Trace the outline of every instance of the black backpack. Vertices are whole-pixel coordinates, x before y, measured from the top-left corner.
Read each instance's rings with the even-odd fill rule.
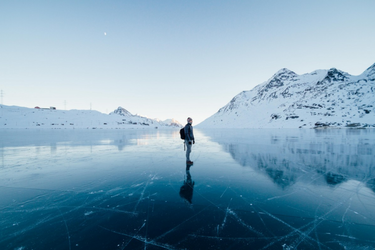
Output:
[[[183,140],[185,140],[185,135],[184,128],[183,128],[181,129],[180,130],[180,138]]]

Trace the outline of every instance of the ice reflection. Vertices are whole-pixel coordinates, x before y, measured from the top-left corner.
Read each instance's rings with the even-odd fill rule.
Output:
[[[192,179],[190,172],[190,168],[191,166],[190,164],[186,164],[186,174],[183,185],[181,186],[180,191],[179,193],[181,197],[185,199],[188,203],[192,204],[193,192],[194,187],[195,183]]]
[[[225,130],[195,131],[197,138],[193,155],[194,166],[186,166],[183,145],[178,136],[178,131],[103,131],[95,130],[70,134],[63,131],[45,131],[23,132],[11,134],[3,133],[0,141],[2,166],[0,170],[0,249],[346,249],[375,249],[375,213],[374,132],[367,130],[300,130]],[[57,150],[51,152],[52,143]]]
[[[353,179],[365,182],[375,175],[375,158],[373,153],[375,145],[375,133],[371,130],[350,130],[305,130],[301,131],[291,130],[270,130],[234,131],[230,130],[222,131],[205,131],[212,139],[222,145],[224,150],[230,153],[233,158],[240,164],[246,167],[250,167],[269,176],[273,182],[283,189],[291,185],[295,184],[297,180],[302,180],[307,173],[313,175],[317,173],[321,174],[328,185],[335,185]]]

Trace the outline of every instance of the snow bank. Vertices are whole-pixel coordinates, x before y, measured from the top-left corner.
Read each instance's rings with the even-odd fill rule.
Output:
[[[131,114],[130,112],[119,112],[119,110],[126,110],[120,107],[109,115],[92,110],[65,110],[29,108],[14,106],[10,106],[0,105],[0,129],[8,128],[12,129],[15,128],[26,129],[37,128],[60,129],[125,129],[130,128],[134,129],[149,128],[178,128],[182,125],[173,120],[175,122],[168,123]]]

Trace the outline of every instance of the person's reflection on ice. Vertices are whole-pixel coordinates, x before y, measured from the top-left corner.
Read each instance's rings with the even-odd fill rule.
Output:
[[[192,165],[188,164],[186,166],[186,179],[184,180],[184,184],[181,186],[179,194],[181,195],[179,196],[183,198],[187,201],[191,204],[192,204],[193,190],[195,182],[193,181],[192,180],[190,172],[190,168],[191,166]]]

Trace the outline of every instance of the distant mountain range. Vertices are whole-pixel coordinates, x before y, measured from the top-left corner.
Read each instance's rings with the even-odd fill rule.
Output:
[[[199,127],[230,128],[301,128],[324,127],[375,127],[375,63],[359,76],[354,76],[334,68],[327,70],[317,70],[308,74],[299,75],[292,71],[284,68],[279,71],[268,80],[249,91],[244,91],[236,96],[216,113],[198,125]]]
[[[121,107],[118,107],[118,108],[109,114],[110,115],[118,115],[122,116],[127,117],[127,119],[133,123],[137,123],[144,124],[144,123],[149,124],[155,124],[160,126],[175,127],[182,127],[182,126],[177,120],[173,119],[168,119],[163,121],[159,119],[155,118],[153,119],[136,115],[131,114],[130,112],[125,109]]]
[[[53,108],[29,108],[21,107],[0,105],[0,128],[53,128],[57,129],[66,128],[84,128],[93,129],[112,128],[116,129],[127,128],[144,128],[148,127],[157,128],[179,128],[183,126],[173,118],[165,121],[161,121],[157,119],[152,119],[132,114],[121,106],[109,114],[104,114],[97,111],[89,110],[57,110]]]

